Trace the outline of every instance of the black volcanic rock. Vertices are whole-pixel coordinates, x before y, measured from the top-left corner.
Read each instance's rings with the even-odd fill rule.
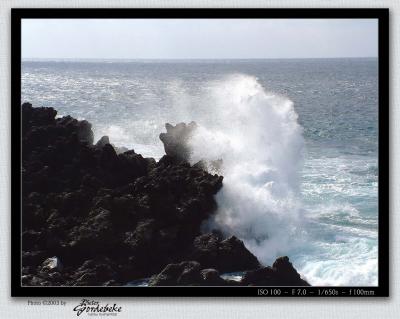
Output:
[[[243,278],[241,282],[244,285],[269,286],[310,286],[306,281],[302,279],[300,275],[293,266],[288,257],[278,257],[271,267],[266,267],[251,271],[248,271]]]
[[[193,245],[193,249],[190,258],[198,261],[205,267],[215,268],[222,272],[226,272],[241,271],[259,268],[260,264],[257,258],[245,247],[243,242],[234,236],[228,238],[223,241],[220,234],[215,232],[201,235],[195,238]]]
[[[208,268],[206,269],[201,270],[201,273],[202,279],[205,285],[210,286],[220,286],[231,285],[235,285],[235,283],[231,281],[224,280],[224,279],[220,277],[220,273],[217,269]]]
[[[179,263],[167,265],[160,273],[151,277],[149,282],[149,286],[185,286],[189,285],[194,286],[279,286],[310,286],[306,281],[302,279],[289,261],[288,256],[277,258],[272,267],[265,267],[245,272],[241,280],[237,281],[229,280],[221,278],[219,270],[211,268],[202,269],[203,267],[199,262],[193,261],[186,261]]]
[[[111,283],[117,283],[118,276],[116,263],[110,259],[104,256],[100,256],[93,259],[89,259],[83,262],[81,266],[75,270],[70,279],[69,285],[77,286],[106,285],[114,285]]]
[[[152,277],[149,282],[149,286],[225,286],[236,285],[236,283],[229,280],[225,280],[221,278],[218,271],[214,269],[203,269],[199,263],[195,261],[185,261],[178,264],[169,264],[158,274]]]
[[[100,149],[102,149],[106,144],[110,144],[114,149],[117,155],[118,154],[124,153],[129,151],[130,150],[124,147],[116,147],[115,145],[111,144],[108,136],[102,136],[96,143],[94,146]]]
[[[79,121],[75,119],[70,116],[66,116],[61,118],[56,119],[56,123],[60,126],[65,127],[67,130],[76,134],[79,141],[82,142],[92,145],[94,139],[94,135],[91,129],[91,124],[85,120],[81,121]]]
[[[165,126],[167,132],[159,135],[160,140],[163,142],[165,151],[167,155],[182,161],[189,161],[191,151],[188,142],[193,133],[197,129],[197,124],[194,122],[190,122],[189,124],[179,123],[175,126],[168,123]]]
[[[103,136],[96,142],[95,146],[101,149],[102,148],[107,144],[110,144],[110,141],[108,136]]]
[[[154,159],[146,159],[132,150],[118,154],[107,138],[103,138],[94,146],[90,122],[76,120],[69,116],[56,118],[57,112],[51,108],[34,108],[26,102],[22,107],[23,128],[22,133],[23,152],[22,156],[23,248],[23,269],[29,276],[24,279],[24,284],[93,285],[114,284],[126,280],[158,273],[168,264],[183,261],[195,237],[200,234],[200,226],[216,209],[215,195],[222,186],[222,177],[209,174],[200,168],[191,166],[167,155],[157,163]],[[38,267],[49,257],[61,260],[64,267],[63,273],[55,279]],[[81,267],[86,260],[96,260],[101,264],[108,264],[111,268],[101,277],[95,267]]]
[[[158,275],[154,276],[150,279],[149,286],[164,286],[183,285],[192,284],[190,285],[200,284],[202,280],[202,277],[200,273],[200,264],[195,261],[187,261],[177,264],[170,264],[165,267]]]
[[[153,276],[152,285],[234,285],[238,283],[222,279],[218,274],[225,272],[256,269],[260,267],[257,258],[248,251],[242,241],[233,236],[226,239],[216,233],[201,235],[201,225],[215,212],[217,205],[214,196],[221,188],[223,177],[207,173],[200,165],[190,165],[187,161],[190,154],[187,141],[196,127],[195,123],[188,124],[166,125],[167,133],[161,135],[167,154],[157,162],[151,158],[145,158],[131,150],[119,153],[105,136],[93,146],[93,134],[90,122],[77,120],[69,116],[56,118],[57,112],[51,108],[33,108],[31,104],[23,103],[22,111],[22,283],[29,286],[64,285],[68,286],[107,285],[120,285],[133,280]],[[283,259],[273,265],[274,276],[284,283],[297,279],[297,272]],[[253,275],[247,276],[245,284],[266,280],[264,275],[256,271]]]

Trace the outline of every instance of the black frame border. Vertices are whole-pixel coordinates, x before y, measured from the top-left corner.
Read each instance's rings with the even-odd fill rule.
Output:
[[[51,296],[74,297],[83,296],[102,297],[148,297],[152,296],[165,297],[191,297],[195,296],[214,297],[244,297],[248,296],[273,297],[389,297],[389,288],[389,9],[364,8],[338,9],[324,9],[314,8],[288,9],[243,8],[233,9],[229,8],[219,9],[177,9],[173,8],[161,9],[120,8],[116,9],[101,8],[95,9],[89,8],[75,9],[26,8],[22,9],[11,9],[11,213],[11,297],[42,297]],[[103,287],[37,287],[21,286],[21,261],[20,257],[21,237],[20,227],[21,223],[21,183],[20,179],[21,135],[21,19],[85,19],[108,19],[148,18],[167,19],[175,18],[210,19],[280,19],[287,18],[310,19],[367,19],[378,19],[379,49],[379,188],[379,231],[378,238],[379,256],[378,287],[373,287],[241,287]]]

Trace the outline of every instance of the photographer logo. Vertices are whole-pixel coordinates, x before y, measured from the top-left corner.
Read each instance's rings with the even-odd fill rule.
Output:
[[[79,316],[85,313],[86,314],[90,316],[115,316],[122,311],[122,307],[117,305],[116,303],[115,303],[111,305],[107,303],[107,304],[103,305],[98,301],[87,299],[82,299],[80,303],[76,306],[73,309],[77,316]]]

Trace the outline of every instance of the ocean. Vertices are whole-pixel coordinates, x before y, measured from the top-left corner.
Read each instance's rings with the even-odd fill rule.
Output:
[[[363,59],[179,60],[154,61],[150,60],[114,61],[22,61],[22,101],[31,102],[35,106],[55,107],[59,116],[68,115],[91,122],[96,140],[107,134],[114,145],[127,147],[146,157],[160,158],[165,152],[158,137],[167,122],[172,123],[196,121],[199,127],[191,141],[193,151],[191,161],[223,159],[224,186],[217,196],[218,210],[215,216],[204,224],[204,231],[214,228],[233,234],[244,240],[247,247],[265,264],[271,264],[277,256],[288,255],[297,270],[313,285],[352,286],[377,285],[378,265],[378,59]]]

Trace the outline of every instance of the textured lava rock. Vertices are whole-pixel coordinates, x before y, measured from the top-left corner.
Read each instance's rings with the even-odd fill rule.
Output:
[[[302,279],[300,275],[293,266],[288,257],[278,257],[271,267],[266,267],[251,271],[248,271],[243,278],[241,282],[244,285],[271,286],[310,286],[306,281]]]
[[[203,269],[202,265],[195,261],[187,261],[175,264],[168,264],[159,274],[152,276],[149,282],[149,286],[183,286],[187,285],[198,286],[283,286],[310,286],[306,281],[302,279],[289,261],[288,256],[277,258],[272,267],[264,267],[244,272],[244,275],[240,281],[226,280],[221,278],[218,270],[211,268]]]
[[[222,177],[210,174],[199,168],[167,155],[158,162],[153,159],[147,159],[131,150],[118,154],[106,136],[94,145],[90,122],[76,120],[69,116],[56,118],[57,112],[51,108],[34,108],[26,102],[22,107],[22,141],[23,145],[22,164],[22,199],[23,205],[22,262],[25,275],[24,284],[91,285],[115,284],[125,280],[138,278],[160,272],[167,264],[184,260],[185,254],[189,251],[194,238],[200,234],[200,225],[216,210],[214,196],[222,186]],[[46,259],[56,256],[63,262],[63,271],[57,271],[60,275],[49,275],[48,267],[41,266]],[[81,268],[87,260],[96,260],[97,266]],[[108,270],[100,273],[97,269],[99,264],[108,265]]]
[[[235,282],[225,280],[220,277],[218,271],[214,269],[201,269],[201,265],[195,261],[185,261],[178,264],[169,264],[158,274],[152,277],[149,282],[149,286],[184,286],[188,285],[195,286],[222,286],[235,285]]]
[[[191,136],[196,129],[198,125],[194,122],[192,122],[187,125],[184,123],[179,123],[175,126],[168,123],[165,125],[167,133],[161,133],[159,137],[164,145],[165,153],[170,156],[179,160],[188,161],[190,157],[191,151],[190,146],[188,142]]]
[[[207,173],[200,164],[191,166],[187,161],[190,153],[187,142],[196,127],[196,123],[172,125],[166,124],[167,132],[160,136],[167,154],[157,162],[151,158],[144,158],[132,150],[124,151],[113,147],[108,138],[103,136],[94,146],[91,124],[86,121],[79,121],[69,116],[56,118],[57,112],[51,108],[33,108],[31,104],[24,103],[22,110],[22,284],[30,286],[66,285],[72,286],[121,285],[133,280],[152,276],[151,285],[237,285],[238,283],[221,279],[219,273],[225,272],[256,269],[245,276],[242,284],[274,283],[278,285],[303,281],[287,259],[278,259],[271,268],[261,268],[257,258],[248,251],[242,241],[233,236],[225,239],[217,232],[201,235],[200,226],[216,209],[215,194],[221,189],[223,177]]]
[[[222,272],[226,272],[241,271],[259,268],[261,266],[257,258],[245,247],[243,242],[234,236],[228,238],[222,241],[222,235],[215,232],[213,233],[204,234],[195,238],[192,253],[190,256],[193,260],[197,260],[205,267],[215,268]]]

